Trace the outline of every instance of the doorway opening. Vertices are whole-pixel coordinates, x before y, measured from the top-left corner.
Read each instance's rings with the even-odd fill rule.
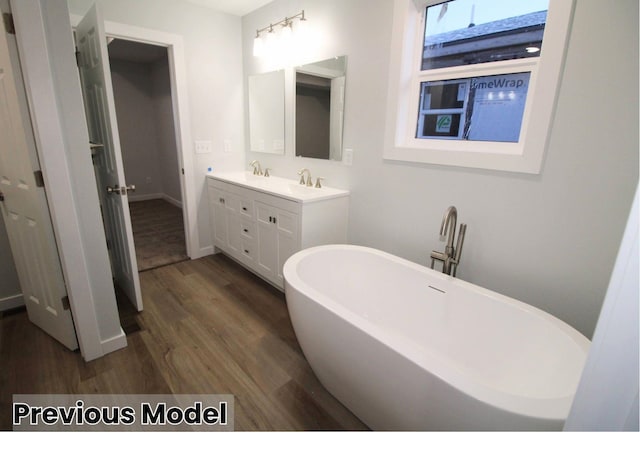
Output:
[[[135,249],[139,272],[189,259],[186,245],[180,173],[181,169],[173,113],[173,103],[168,54],[166,47],[122,39],[108,38],[108,52],[124,171],[127,181],[135,185],[135,190],[128,195]]]

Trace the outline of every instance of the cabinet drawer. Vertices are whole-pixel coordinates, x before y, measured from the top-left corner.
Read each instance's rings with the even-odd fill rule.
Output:
[[[234,194],[227,194],[226,207],[239,215],[244,218],[249,219],[253,219],[254,214],[253,209],[253,203],[252,201]]]
[[[254,213],[253,204],[252,200],[243,198],[239,198],[239,213],[246,217],[250,218],[254,218]]]
[[[247,239],[251,239],[255,238],[255,222],[243,220],[241,218],[240,225],[240,233],[243,238]]]
[[[256,253],[255,245],[255,241],[246,239],[241,239],[241,246],[240,250],[242,257],[244,260],[252,263],[255,259],[255,251]]]

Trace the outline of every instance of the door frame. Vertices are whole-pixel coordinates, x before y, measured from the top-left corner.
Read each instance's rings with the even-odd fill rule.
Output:
[[[201,258],[199,237],[197,231],[197,210],[195,182],[193,172],[193,153],[189,151],[192,143],[188,98],[188,89],[183,37],[176,34],[105,20],[105,32],[109,37],[159,46],[167,48],[169,67],[174,128],[179,165],[182,170],[180,175],[186,248],[187,255],[192,259]],[[74,30],[82,17],[78,15],[71,15],[71,23]]]

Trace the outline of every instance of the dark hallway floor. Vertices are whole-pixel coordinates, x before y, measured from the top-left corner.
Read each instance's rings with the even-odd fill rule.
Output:
[[[181,209],[162,199],[154,199],[143,201],[132,202],[129,204],[139,273],[140,272],[189,259],[186,253],[183,213]]]

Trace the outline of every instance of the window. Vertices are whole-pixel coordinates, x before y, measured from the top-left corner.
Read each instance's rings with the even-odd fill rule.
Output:
[[[420,95],[416,134],[416,138],[431,139],[435,138],[503,142],[518,142],[527,95],[530,77],[530,72],[518,73],[450,80],[425,82],[420,83]]]
[[[550,126],[566,43],[573,2],[568,0],[530,0],[526,2],[507,2],[496,0],[396,0],[395,5],[386,140],[384,158],[389,159],[534,173],[539,173]]]
[[[549,0],[506,1],[500,0],[453,0],[426,6],[423,31],[424,37],[421,69],[425,70],[538,56],[543,39]]]

